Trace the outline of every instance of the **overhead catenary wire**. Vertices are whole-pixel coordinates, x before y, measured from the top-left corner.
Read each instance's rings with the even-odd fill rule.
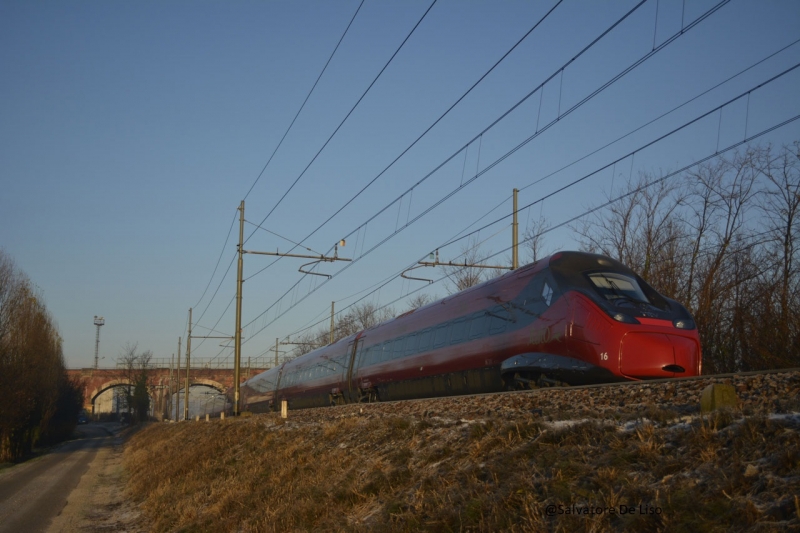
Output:
[[[245,199],[247,198],[264,173],[290,131],[311,96],[353,23],[365,0],[362,0],[357,9],[340,38],[310,90],[281,139],[262,169],[245,195]],[[200,303],[207,292],[215,275],[222,257],[226,248],[237,214],[235,214],[232,221],[229,231],[216,265],[207,285],[203,293],[196,304],[191,307],[197,307]],[[198,322],[202,319],[208,307],[213,299],[213,295],[208,304],[199,318]],[[226,272],[226,276],[233,263],[233,259]],[[214,293],[214,297],[219,289],[219,285]],[[220,281],[220,286],[225,278]]]
[[[245,195],[245,199],[247,198],[264,173],[298,118],[326,70],[335,54],[348,32],[365,1],[362,0],[329,57],[320,73],[305,98],[293,119],[262,169]],[[238,208],[236,213],[235,213],[226,239],[216,265],[207,285],[197,303],[191,307],[195,308],[199,305],[209,288],[213,279],[225,250],[238,213]],[[224,275],[217,289],[199,318],[198,322],[202,319],[224,280]],[[226,271],[226,276],[229,271],[233,263],[233,258]]]
[[[549,10],[507,51],[476,81],[452,104],[407,147],[379,173],[326,220],[307,236],[302,242],[313,236],[316,232],[328,223],[354,201],[391,168],[440,122],[465,98],[499,65],[526,39],[530,36],[537,27],[561,4],[563,0],[558,0],[558,2]],[[641,0],[640,5],[644,4],[648,0]]]
[[[456,157],[470,145],[493,128],[553,79],[564,69],[574,62],[612,31],[649,0],[642,0],[599,35],[568,61],[558,68],[548,77],[450,156],[406,190],[355,229],[344,237],[348,238],[379,216],[437,172]],[[520,148],[547,130],[562,119],[570,114],[673,42],[679,37],[695,27],[729,2],[731,0],[722,0],[700,15],[690,24],[674,34],[655,49],[650,51],[562,114],[540,129],[537,127],[536,133],[516,148]],[[304,242],[332,220],[334,216],[356,198],[353,197],[341,208],[299,242]],[[474,180],[477,176],[455,190],[431,207],[436,207]],[[273,261],[250,276],[251,279],[273,266],[278,261]],[[510,156],[513,152],[509,152],[506,157]],[[398,157],[390,166],[400,158]],[[498,160],[495,165],[502,161]]]
[[[421,285],[420,287],[396,298],[377,308],[376,311],[380,311],[384,309],[389,308],[398,302],[407,298],[413,294],[429,287],[431,285]],[[736,253],[770,241],[772,239],[763,239],[750,242],[738,248],[732,248],[730,253]],[[324,324],[328,319],[326,318],[294,331],[283,338],[289,338],[320,325]],[[448,278],[449,274],[444,274],[433,281],[433,285],[442,282]],[[366,295],[343,309],[343,312],[351,307],[356,305],[368,297],[370,295]],[[381,289],[397,278],[396,275],[385,279],[382,284]],[[772,233],[772,231],[766,231],[754,234],[750,237],[760,237]],[[708,253],[714,249],[711,245],[702,249],[698,252],[705,254]],[[695,252],[692,251],[676,256],[676,258],[687,257]],[[508,251],[507,248],[489,256],[490,258]],[[578,216],[585,216],[592,213],[587,211]],[[615,202],[621,200],[625,195],[618,198],[614,199]],[[519,243],[522,244],[527,242],[528,238]],[[648,184],[645,188],[653,184]],[[566,224],[570,224],[569,220]],[[263,352],[260,356],[267,352]]]
[[[729,105],[748,96],[754,91],[786,75],[800,67],[800,62],[736,96],[722,104],[660,136],[656,139],[595,170],[520,208],[520,210],[526,209],[572,187],[626,159],[686,128],[711,115],[720,111]],[[470,233],[448,242],[444,246],[451,245],[511,216],[505,215],[492,222]],[[724,153],[732,148],[728,147],[721,151],[717,149],[714,154]],[[766,131],[771,131],[786,124],[782,123]],[[732,146],[740,146],[743,141]],[[758,136],[762,135],[766,132],[760,132]],[[715,157],[711,155],[708,159]],[[674,175],[674,172],[667,175]],[[556,228],[550,228],[549,231]]]
[[[424,210],[413,219],[382,240],[359,257],[363,257],[376,248],[411,225],[504,160],[567,115],[571,113],[630,72],[700,23],[731,0],[722,0],[697,18],[688,26],[677,32],[654,50],[649,51],[582,100],[544,127],[538,130],[531,136],[455,189]],[[556,70],[544,81],[507,110],[483,130],[408,189],[344,237],[348,238],[388,209],[401,198],[421,184],[464,150],[473,142],[496,125],[557,75],[561,70],[576,60],[631,15],[648,0],[642,0],[593,40],[570,60]],[[249,327],[271,309],[302,282],[302,277],[272,305],[243,327]],[[268,265],[249,277],[252,277],[272,266]],[[358,258],[353,260],[343,270],[358,262]],[[324,286],[329,279],[318,287]],[[313,231],[319,230],[322,226]]]
[[[575,222],[581,218],[605,208],[616,202],[635,194],[677,175],[748,143],[764,135],[800,120],[800,114],[798,114],[735,143],[714,152],[681,168],[633,189],[594,207],[576,216],[570,218],[542,231],[541,234],[545,234]],[[538,200],[521,208],[523,209],[528,208],[541,200]],[[497,253],[507,252],[509,248],[507,248]],[[495,257],[496,253],[488,257]],[[527,242],[527,239],[522,242]]]
[[[549,17],[552,12],[561,4],[563,0],[558,0],[540,19],[476,81],[452,104],[408,146],[379,173],[346,202],[301,241],[305,242],[346,208],[362,194],[393,166],[439,123],[491,73],[500,64]],[[274,265],[277,261],[276,259],[249,277],[254,277]],[[641,0],[634,10],[646,2],[648,0]],[[624,18],[628,16],[630,11]]]
[[[302,246],[302,245],[290,239],[270,230],[259,225],[249,221],[245,219],[245,223],[255,226],[256,228],[264,231],[270,234],[286,241],[297,246]],[[323,254],[312,249],[308,247],[303,246],[303,248],[309,251],[319,255],[323,255]]]
[[[349,31],[365,0],[362,0],[344,31],[325,64],[294,117],[262,169],[244,197],[245,201],[264,173],[279,149],[301,113],[328,67],[342,42]]]
[[[691,98],[656,117],[651,120],[575,160],[563,166],[520,188],[520,192],[528,189],[544,181],[582,161],[600,152],[622,140],[636,133],[660,120],[740,76],[795,45],[800,43],[800,38],[759,60],[749,66]],[[502,199],[499,203],[470,225],[464,231],[504,205],[507,201],[511,199],[511,194]],[[749,105],[747,111],[749,117]]]
[[[800,114],[781,122],[720,150],[716,150],[707,156],[688,164],[683,167],[608,200],[608,201],[584,211],[579,214],[542,231],[541,234],[545,234],[570,224],[584,217],[607,207],[621,200],[689,170],[690,169],[746,144],[764,135],[800,119]],[[396,273],[383,280],[378,288],[354,302],[342,310],[343,312],[395,280],[400,274]],[[430,285],[422,285],[417,289],[399,297],[378,308],[380,310],[392,305],[397,302],[420,290],[427,288]],[[509,251],[511,247],[507,247],[487,256],[484,260],[491,259]],[[295,335],[319,325],[325,321],[323,320],[289,334],[288,336]],[[769,239],[746,244],[741,249],[746,249],[768,241]],[[484,229],[506,219],[510,215],[506,215],[481,228]],[[448,278],[450,274],[445,274],[432,282],[438,283]],[[520,210],[528,209],[540,201],[539,199],[521,208]],[[772,233],[771,230],[754,234],[753,237],[758,237]],[[456,239],[445,243],[440,247],[446,247],[461,239]],[[800,63],[791,69],[787,70],[784,74],[800,66]],[[524,239],[518,244],[522,244],[532,239]],[[705,115],[713,114],[716,108]],[[594,174],[604,169],[599,169],[591,174]],[[644,149],[647,145],[636,150]]]
[[[526,188],[531,186],[533,184],[526,186]]]
[[[678,33],[682,34],[684,33],[693,27],[702,20],[718,9],[727,2],[722,2],[710,10],[704,15],[695,20],[689,27],[685,28],[680,32]],[[302,299],[297,301],[292,304],[290,308],[285,311],[287,311],[292,308],[305,298],[305,295]],[[264,313],[263,313],[257,317],[256,318],[256,319],[250,322],[247,326],[248,327],[253,324],[253,322],[262,316],[263,316]],[[660,46],[659,49],[660,49],[668,44],[668,42],[664,42],[661,48]],[[298,284],[295,284],[291,290],[290,288],[290,291],[296,289],[296,285]],[[637,65],[631,65],[633,66],[629,67],[628,71],[636,66]],[[273,304],[274,305],[269,307],[265,313],[275,305]],[[607,86],[615,80],[611,80],[606,86]],[[374,249],[376,248],[374,247],[367,252],[368,253]],[[282,296],[279,300],[279,301],[282,300],[283,297]],[[591,98],[592,95],[591,95],[586,99]],[[623,75],[624,75],[625,72],[624,72],[620,74]],[[412,221],[408,223],[410,224],[414,222]],[[265,328],[262,328],[259,332],[263,330]],[[414,219],[416,220],[420,217],[418,217]],[[674,40],[675,36],[674,36],[672,40]],[[564,117],[562,116],[563,117],[559,117],[559,119]],[[616,79],[620,78],[619,77],[615,78]],[[385,242],[386,238],[384,241],[381,242]],[[641,59],[639,63],[642,61]],[[558,72],[557,70],[556,74]],[[324,283],[321,284],[324,285]]]
[[[308,170],[327,146],[378,80],[426,17],[438,0],[433,1],[386,63],[332,133],[307,165],[259,224],[259,226],[263,225],[269,217],[282,202]],[[252,232],[245,240],[246,243],[253,234]]]
[[[791,67],[707,112],[693,119],[650,142],[643,145],[622,157],[592,172],[581,177],[551,193],[524,206],[520,210],[526,209],[581,182],[642,150],[647,148],[686,128],[752,92],[778,79],[800,67],[800,63]],[[684,167],[678,171],[668,174],[670,176],[713,158],[732,149],[796,120],[799,116],[762,131],[740,142],[718,151],[705,158]],[[294,303],[280,315],[250,336],[249,341],[286,313],[308,297],[312,293],[310,292]],[[474,234],[510,216],[506,215],[497,220],[482,227],[469,234],[443,244],[441,247],[445,247]],[[587,214],[614,202],[610,201],[598,208],[588,211],[566,222],[547,229],[548,233]],[[368,254],[382,245],[398,233],[398,230],[388,236],[368,250],[362,257]],[[359,260],[355,259],[333,274],[330,279],[323,282],[321,286],[336,277]],[[508,154],[504,154],[497,161],[504,159]],[[620,197],[616,201],[632,193],[627,193]],[[298,281],[290,290],[294,289],[300,282]],[[507,252],[507,248],[499,253]],[[667,178],[663,178],[657,181],[662,181]],[[492,254],[491,258],[498,254]],[[247,326],[255,322],[251,321]]]
[[[236,220],[236,212],[233,218],[228,232],[219,257],[213,271],[208,283],[197,303],[193,306],[193,308],[198,306],[207,292],[212,282],[218,268],[220,262],[223,256],[228,243],[229,238]]]
[[[411,225],[478,178],[490,170],[568,114],[572,113],[582,105],[617,81],[690,30],[698,25],[731,0],[722,0],[697,18],[688,26],[675,33],[655,49],[648,52],[568,110],[561,117],[557,117],[546,126],[532,135],[460,186],[441,198],[418,215],[360,256],[363,257]],[[389,203],[357,228],[348,234],[346,238],[350,236],[386,210],[411,190],[427,179],[487,131],[493,127],[542,87],[568,65],[577,59],[620,24],[648,0],[642,0],[591,42],[569,61],[557,69],[547,79],[521,99],[470,141],[421,179],[408,190]],[[293,285],[273,304],[243,327],[249,327],[273,308],[288,294],[295,290],[304,278],[301,279]],[[312,293],[332,279],[330,278],[289,306],[290,310]],[[359,259],[355,260],[339,271],[340,272],[354,265]],[[264,271],[269,265],[255,274]],[[265,326],[257,331],[264,331]],[[251,335],[250,340],[256,335]]]

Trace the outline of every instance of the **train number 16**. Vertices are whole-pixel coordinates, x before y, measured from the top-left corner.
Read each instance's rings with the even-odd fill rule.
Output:
[[[607,359],[608,361],[608,356],[607,352],[604,352],[600,353],[600,360],[606,361]]]

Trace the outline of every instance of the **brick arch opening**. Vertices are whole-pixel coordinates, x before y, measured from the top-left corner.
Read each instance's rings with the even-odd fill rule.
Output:
[[[228,390],[225,386],[219,382],[214,380],[202,378],[198,378],[190,381],[190,386],[207,386],[211,387],[224,394]]]
[[[119,386],[123,386],[133,384],[127,379],[115,379],[109,381],[94,389],[91,393],[89,397],[92,404],[93,404],[98,396],[109,389]]]
[[[113,379],[106,382],[92,390],[91,394],[89,396],[91,403],[91,409],[93,415],[97,414],[95,406],[97,398],[102,394],[110,389],[134,384],[129,379],[123,378],[119,378],[117,379]],[[150,399],[151,405],[154,405],[155,400],[153,387],[148,387],[148,395]]]
[[[190,387],[201,386],[208,386],[213,388],[223,394],[224,394],[228,391],[228,387],[219,382],[214,380],[198,378],[199,379],[192,378],[190,382]],[[180,384],[178,386],[177,391],[173,390],[172,394],[178,393],[176,394],[182,395],[185,388],[185,381],[181,380]]]

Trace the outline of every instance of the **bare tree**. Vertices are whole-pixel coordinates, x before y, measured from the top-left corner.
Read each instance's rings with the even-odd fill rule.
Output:
[[[16,460],[31,452],[34,445],[43,438],[51,442],[67,437],[71,433],[82,405],[82,397],[79,387],[67,378],[62,351],[62,341],[54,322],[44,304],[41,294],[34,290],[32,282],[16,268],[11,258],[0,250],[0,388],[4,395],[4,401],[0,403],[0,462]]]
[[[447,278],[446,288],[449,294],[453,294],[461,291],[478,284],[486,279],[484,270],[479,266],[491,252],[484,253],[480,251],[480,244],[473,239],[471,239],[462,246],[459,260],[450,261],[454,266],[445,266],[444,268]],[[455,266],[462,263],[463,261],[463,266]]]
[[[129,415],[135,415],[136,421],[143,422],[148,419],[150,407],[150,395],[149,391],[150,381],[150,362],[152,358],[152,351],[139,352],[137,343],[127,342],[123,348],[118,362],[122,369],[126,381],[124,398],[126,403],[126,408]]]
[[[334,342],[390,319],[394,317],[394,310],[390,307],[379,308],[375,303],[365,302],[351,308],[347,313],[336,319],[334,327]],[[322,327],[312,332],[307,332],[297,337],[294,343],[293,357],[298,357],[313,350],[329,344],[330,340],[330,329]]]
[[[717,372],[799,365],[800,357],[800,264],[797,257],[800,220],[800,148],[797,143],[777,154],[770,148],[754,147],[699,167],[673,183],[659,177],[643,176],[628,185],[625,195],[607,210],[574,229],[579,235],[583,249],[610,255],[630,266],[662,293],[683,302],[694,315],[703,345],[705,372]]]
[[[436,300],[438,298],[434,295],[432,295],[425,293],[416,293],[407,303],[408,306],[406,311],[414,310],[424,306]]]
[[[528,262],[535,262],[547,255],[544,244],[544,234],[551,228],[550,224],[544,217],[540,217],[539,219],[530,223],[525,230],[523,237],[523,241],[527,255]]]

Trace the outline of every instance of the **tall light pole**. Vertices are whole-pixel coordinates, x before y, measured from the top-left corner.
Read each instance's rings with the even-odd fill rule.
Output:
[[[99,350],[100,327],[104,325],[104,318],[100,316],[94,316],[94,324],[96,327],[96,343],[95,354],[94,369],[98,369],[99,359],[98,360]]]

